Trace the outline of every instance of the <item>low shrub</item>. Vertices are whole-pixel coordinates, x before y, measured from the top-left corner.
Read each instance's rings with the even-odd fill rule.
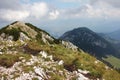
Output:
[[[10,54],[4,54],[0,55],[0,65],[6,67],[7,68],[13,66],[14,63],[20,61],[19,56]]]

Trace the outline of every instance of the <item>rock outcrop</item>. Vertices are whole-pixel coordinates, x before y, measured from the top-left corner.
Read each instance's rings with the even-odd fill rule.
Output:
[[[111,79],[109,76],[112,76],[112,79],[112,80],[116,80],[120,79],[120,74],[114,70],[110,68],[92,56],[89,55],[71,43],[66,41],[58,40],[49,35],[48,33],[32,25],[33,24],[19,22],[17,21],[0,30],[0,80],[101,80],[105,79],[107,80]],[[116,75],[113,76],[113,74],[114,74]],[[107,74],[107,78],[106,76]]]

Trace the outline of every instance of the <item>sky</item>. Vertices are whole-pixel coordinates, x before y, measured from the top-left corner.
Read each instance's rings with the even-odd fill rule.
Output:
[[[96,32],[102,32],[106,33],[114,31],[120,29],[120,0],[0,0],[0,26],[1,28],[15,21],[20,21],[32,23],[33,25],[38,26],[38,27],[47,31],[51,34],[55,36],[59,36],[63,34],[65,32],[72,29],[80,27],[87,27]]]

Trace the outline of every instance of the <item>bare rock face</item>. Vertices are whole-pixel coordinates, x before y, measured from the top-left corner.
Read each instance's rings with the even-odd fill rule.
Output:
[[[30,40],[30,38],[27,38],[29,37],[24,34],[25,33],[20,32],[20,38],[19,39],[23,41],[28,40]]]
[[[37,41],[38,39],[41,43],[42,42],[46,44],[49,44],[54,43],[54,38],[49,35],[46,31],[40,29],[29,23],[25,23],[18,21],[15,22],[2,29],[0,35],[0,40],[12,40],[17,41],[19,39],[21,41],[32,40],[33,39]]]
[[[33,28],[32,30],[29,26],[25,25],[25,23],[18,21],[17,22],[11,25],[8,25],[10,26],[6,29],[10,29],[15,28],[20,29],[25,32],[30,36],[33,38],[35,38],[37,34],[37,33]]]
[[[13,40],[13,36],[8,36],[8,40],[11,41]]]
[[[54,40],[52,37],[47,34],[46,34],[42,32],[41,31],[42,37],[42,39],[44,43],[51,44],[48,42],[53,42]]]
[[[78,49],[78,47],[74,45],[70,42],[64,41],[62,41],[62,44],[67,48],[69,48],[73,50],[73,51],[77,51]]]
[[[5,38],[6,34],[5,36],[5,33],[2,33],[1,36],[1,38]]]
[[[0,39],[1,41],[4,40],[5,36],[5,33],[3,33],[0,35]]]
[[[13,40],[13,36],[11,35],[9,35],[9,36],[4,33],[3,32],[0,36],[0,39],[1,41],[4,40],[12,41]]]
[[[82,71],[82,70],[70,72],[64,69],[59,69],[59,67],[63,66],[63,60],[62,60],[58,62],[59,61],[54,61],[53,59],[45,60],[49,58],[50,58],[46,52],[45,51],[41,51],[38,56],[29,55],[31,56],[29,57],[31,58],[27,59],[24,57],[17,57],[22,60],[18,62],[13,63],[15,64],[9,68],[7,68],[0,66],[0,80],[6,80],[4,79],[11,80],[11,79],[18,80],[31,80],[35,79],[42,80],[50,80],[54,79],[53,75],[58,75],[62,77],[64,76],[64,79],[62,80],[72,80],[72,78],[76,78],[76,80],[88,80],[90,79],[86,77],[81,73],[84,72],[84,73],[89,71]],[[52,75],[49,74],[54,74]],[[5,76],[2,75],[7,75]],[[58,79],[57,77],[56,79]]]

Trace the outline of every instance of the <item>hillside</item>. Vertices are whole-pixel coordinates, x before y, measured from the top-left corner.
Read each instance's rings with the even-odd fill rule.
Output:
[[[107,55],[112,55],[116,56],[118,54],[116,54],[117,52],[111,44],[106,40],[94,32],[89,29],[84,27],[80,27],[80,28],[75,29],[67,32],[63,34],[60,38],[60,39],[72,42],[72,43],[85,51],[90,53],[95,56],[99,58],[104,57]]]
[[[99,35],[105,39],[106,40],[113,45],[114,49],[115,47],[117,51],[118,50],[120,54],[120,40],[118,40],[109,36],[108,34],[102,33],[98,33],[98,35]],[[117,37],[117,36],[116,35],[116,37]]]
[[[117,40],[110,37],[106,34],[102,33],[98,33],[98,35],[99,35],[109,42],[118,52],[120,55],[120,40]],[[110,55],[108,57],[108,54],[106,58],[103,58],[103,60],[108,62],[111,66],[117,69],[120,69],[120,63],[119,65],[120,60],[119,56],[118,58]]]
[[[72,43],[80,48],[94,56],[103,61],[103,58],[105,58],[109,55],[111,55],[119,58],[120,56],[119,51],[108,41],[102,37],[100,36],[96,33],[89,29],[84,27],[79,27],[81,28],[77,28],[67,32],[63,34],[60,38],[60,39],[72,42]],[[119,67],[120,69],[120,66]]]
[[[46,32],[45,31],[38,28],[29,23],[25,23],[17,21],[5,27],[0,30],[0,80],[26,80],[91,80],[118,80],[120,79],[120,74],[116,71],[107,66],[103,63],[95,58],[96,57],[91,56],[72,44],[72,43],[60,40],[58,40],[52,37]]]

